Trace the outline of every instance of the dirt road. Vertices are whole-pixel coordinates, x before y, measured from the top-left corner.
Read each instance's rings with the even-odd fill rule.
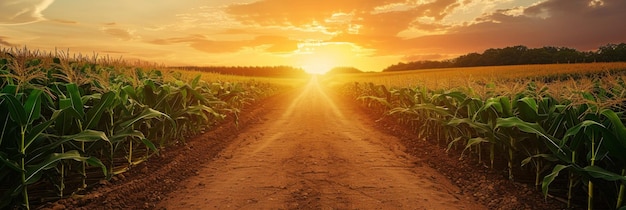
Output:
[[[262,122],[242,132],[234,142],[213,161],[203,167],[197,175],[186,180],[182,189],[169,194],[157,207],[169,209],[371,209],[484,209],[484,207],[458,196],[459,190],[444,177],[432,169],[421,164],[421,160],[404,153],[402,147],[394,137],[376,131],[368,121],[354,110],[354,105],[340,104],[328,95],[318,83],[316,79],[312,79],[302,91],[287,98],[266,114]]]

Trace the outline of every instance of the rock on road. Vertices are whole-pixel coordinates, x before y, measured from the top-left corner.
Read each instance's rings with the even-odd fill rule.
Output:
[[[340,100],[336,100],[313,78],[301,91],[285,94],[273,106],[260,123],[241,131],[237,138],[220,155],[208,164],[200,166],[199,174],[186,180],[180,190],[171,193],[156,207],[168,209],[485,209],[485,207],[466,199],[451,182],[433,169],[421,164],[421,159],[404,153],[401,145],[395,137],[377,131],[372,122],[353,105]]]

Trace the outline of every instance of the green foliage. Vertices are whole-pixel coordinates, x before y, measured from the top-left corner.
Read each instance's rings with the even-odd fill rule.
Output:
[[[128,170],[134,165],[146,160],[161,148],[184,141],[186,137],[200,133],[229,116],[236,117],[241,108],[257,98],[269,95],[273,90],[272,86],[255,82],[205,82],[198,76],[188,81],[168,77],[160,70],[149,70],[121,65],[113,65],[107,61],[93,63],[97,59],[70,59],[69,55],[43,56],[26,50],[2,49],[0,58],[0,209],[17,207],[30,208],[29,190],[35,190],[40,193],[56,191],[57,198],[64,197],[96,183],[87,181],[110,177]],[[81,180],[82,185],[70,188],[65,182],[71,180]],[[32,189],[28,187],[36,183],[40,186],[49,185],[47,189]],[[89,168],[100,168],[102,173],[96,174]]]
[[[539,87],[531,81],[524,91],[498,94],[493,91],[493,84],[485,84],[485,93],[479,97],[472,89],[452,90],[430,90],[423,87],[388,89],[381,85],[356,83],[346,85],[345,89],[347,93],[369,104],[372,109],[377,109],[412,127],[421,138],[438,142],[445,141],[449,150],[461,145],[463,155],[468,152],[477,156],[479,163],[483,161],[482,153],[489,152],[492,169],[494,159],[502,159],[508,162],[509,179],[513,179],[515,167],[533,168],[536,176],[535,185],[540,186],[545,196],[553,191],[552,181],[559,179],[569,179],[568,198],[576,189],[588,191],[589,199],[588,203],[598,202],[593,195],[595,191],[605,198],[606,206],[613,206],[617,209],[625,207],[623,201],[626,179],[626,131],[623,99],[625,95],[623,82],[610,83],[617,86],[607,89],[603,88],[599,79],[595,79],[593,88],[591,92],[579,91],[573,96],[577,101],[566,99],[559,100],[550,95],[547,87]],[[567,170],[569,176],[558,176]]]

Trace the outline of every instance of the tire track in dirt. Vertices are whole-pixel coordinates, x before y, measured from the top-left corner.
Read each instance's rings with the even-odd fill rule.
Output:
[[[200,166],[199,175],[190,178],[182,183],[183,188],[170,194],[156,207],[170,209],[485,209],[484,207],[457,195],[460,191],[444,177],[431,168],[421,164],[421,160],[403,152],[404,149],[395,137],[378,132],[352,104],[343,104],[341,100],[333,100],[318,83],[316,79],[312,79],[307,86],[300,91],[289,94],[272,108],[267,113],[263,122],[242,131],[234,141],[216,158],[208,164]]]

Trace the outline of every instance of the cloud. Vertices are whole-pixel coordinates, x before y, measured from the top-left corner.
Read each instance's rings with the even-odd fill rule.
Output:
[[[298,49],[298,41],[289,39],[290,38],[279,36],[258,36],[252,41],[245,43],[248,45],[252,46],[269,45],[269,47],[264,51],[272,53],[277,53],[292,52]]]
[[[46,8],[54,2],[54,0],[4,0],[0,2],[0,25],[16,25],[32,23],[38,21],[45,20],[42,13]]]
[[[258,36],[251,40],[223,41],[210,40],[206,36],[197,34],[184,37],[162,39],[158,39],[150,41],[148,43],[160,45],[168,45],[184,43],[197,50],[208,53],[230,53],[237,52],[246,48],[259,48],[259,50],[272,53],[281,53],[294,51],[298,49],[298,41],[289,39],[290,38],[279,36]]]
[[[377,35],[394,36],[398,33],[409,28],[419,17],[431,17],[436,20],[440,20],[457,7],[461,5],[457,0],[437,0],[424,3],[420,1],[394,0],[344,0],[340,1],[328,0],[305,0],[301,1],[279,0],[264,0],[246,4],[236,4],[228,7],[227,12],[240,22],[247,25],[270,26],[294,26],[303,28],[320,25],[331,33],[356,33],[368,35]]]
[[[80,22],[70,20],[60,19],[51,19],[51,21],[64,24],[77,24]]]
[[[623,11],[626,6],[626,1],[620,0],[604,0],[602,6],[592,6],[589,1],[548,0],[524,9],[521,15],[510,14],[504,9],[481,17],[479,23],[467,26],[457,27],[450,34],[417,38],[411,41],[422,46],[429,42],[439,43],[443,47],[457,47],[461,49],[477,51],[489,47],[500,47],[521,44],[533,47],[549,46],[562,46],[573,47],[585,50],[595,49],[601,45],[612,43],[626,42],[626,27],[615,27],[623,25],[626,15]]]
[[[319,26],[333,35],[324,42],[350,42],[362,47],[376,50],[375,56],[393,55],[397,56],[414,55],[406,58],[436,58],[443,59],[471,52],[481,52],[486,49],[516,45],[526,45],[530,47],[555,46],[573,47],[582,50],[591,50],[608,43],[626,42],[626,27],[620,27],[626,19],[626,13],[622,11],[626,6],[626,0],[588,0],[584,1],[558,0],[544,0],[526,7],[507,1],[493,1],[483,6],[486,12],[474,20],[467,20],[463,22],[449,22],[446,18],[453,14],[458,16],[464,5],[475,4],[470,0],[445,0],[423,1],[391,0],[347,0],[343,1],[323,0],[316,1],[310,0],[295,1],[285,0],[262,0],[251,3],[231,5],[227,11],[234,19],[249,27],[287,26],[305,28],[315,26]],[[504,5],[510,5],[510,8],[498,9]],[[415,33],[405,33],[411,30]]]
[[[344,0],[340,1],[330,0],[319,0],[315,1],[311,0],[296,1],[288,0],[263,0],[247,4],[238,4],[232,5],[226,10],[229,14],[233,15],[235,19],[246,24],[256,24],[264,26],[278,25],[289,26],[302,26],[317,22],[321,23],[335,13],[346,13],[370,11],[376,7],[391,3],[397,3],[404,2],[404,0]]]
[[[6,42],[7,37],[1,36],[0,37],[0,46],[8,47],[12,47],[16,45],[9,43],[7,40]]]
[[[137,37],[138,36],[134,35],[134,31],[128,29],[110,28],[105,27],[100,30],[107,34],[115,37],[121,40],[127,41],[130,40],[137,38]]]
[[[347,41],[376,50],[376,55],[419,55],[428,55],[434,53],[443,55],[447,54],[451,57],[472,52],[481,52],[489,48],[496,48],[517,45],[525,45],[531,47],[554,46],[572,47],[581,50],[593,50],[608,43],[617,43],[626,42],[626,27],[620,27],[626,18],[622,8],[626,8],[626,1],[620,0],[604,0],[600,3],[591,4],[587,1],[548,0],[522,9],[523,12],[510,12],[521,8],[504,9],[485,14],[473,24],[454,26],[439,25],[437,21],[430,25],[418,23],[412,23],[417,28],[429,30],[445,30],[445,33],[407,38],[371,36],[366,34],[340,35],[335,37],[330,41]],[[394,33],[398,30],[390,26],[386,28],[382,26],[371,25],[378,29]]]

